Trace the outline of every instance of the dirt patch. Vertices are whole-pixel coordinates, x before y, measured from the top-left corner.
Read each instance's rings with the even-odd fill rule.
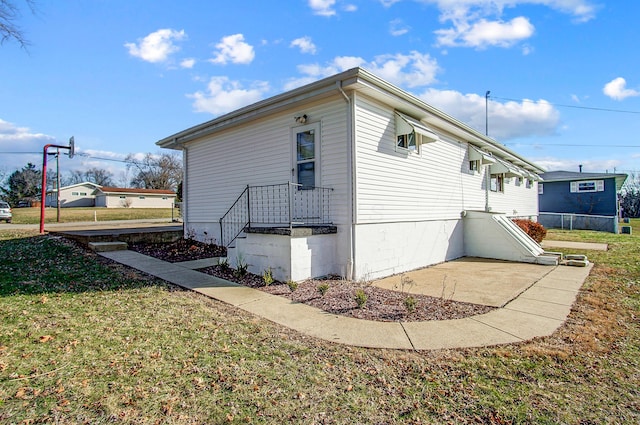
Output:
[[[324,279],[312,279],[296,283],[286,283],[275,280],[267,286],[264,277],[247,272],[243,274],[222,264],[198,270],[199,271],[272,294],[285,297],[293,301],[303,303],[336,314],[362,319],[381,321],[421,321],[457,319],[487,313],[495,308],[488,306],[449,300],[449,299],[378,288],[367,283],[347,281],[335,276]],[[205,258],[226,256],[226,248],[189,240],[182,240],[174,243],[132,244],[129,249],[170,262],[188,261]]]

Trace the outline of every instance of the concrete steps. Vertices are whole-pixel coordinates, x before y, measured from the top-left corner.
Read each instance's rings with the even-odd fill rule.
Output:
[[[89,242],[88,245],[89,248],[96,252],[106,252],[126,250],[128,249],[128,245],[126,242],[114,241],[110,241],[108,242]]]

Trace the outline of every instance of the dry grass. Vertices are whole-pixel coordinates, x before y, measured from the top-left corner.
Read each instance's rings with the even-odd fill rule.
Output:
[[[596,264],[565,325],[551,336],[519,344],[475,349],[416,352],[353,348],[312,339],[212,300],[170,286],[127,269],[107,263],[50,237],[22,234],[0,235],[0,252],[12,254],[0,259],[0,423],[120,423],[125,424],[280,423],[544,423],[553,424],[638,423],[640,419],[640,307],[638,250],[640,242],[636,236],[598,234],[590,240],[610,242],[610,252],[587,252]]]

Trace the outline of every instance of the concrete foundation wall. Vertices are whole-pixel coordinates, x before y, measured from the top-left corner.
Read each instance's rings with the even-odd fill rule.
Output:
[[[464,256],[463,224],[461,219],[452,220],[394,223],[365,224],[356,226],[356,275],[353,280],[368,280],[408,271],[454,259]]]
[[[341,274],[336,259],[336,234],[298,236],[249,233],[242,238],[236,240],[236,246],[228,250],[228,259],[231,267],[236,268],[239,261],[247,263],[249,272],[261,275],[266,269],[271,268],[274,278],[281,281],[291,280],[296,281],[333,274]]]

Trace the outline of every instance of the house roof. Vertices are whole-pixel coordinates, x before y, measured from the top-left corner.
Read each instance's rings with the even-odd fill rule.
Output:
[[[90,186],[94,189],[96,189],[100,187],[98,184],[90,182],[81,182],[83,183],[79,183],[71,185],[60,187],[60,190],[73,189],[71,188],[80,187],[85,187]],[[57,189],[53,188],[55,189],[48,190],[47,193],[56,192],[57,192]]]
[[[329,77],[255,103],[182,131],[160,140],[156,144],[164,148],[181,150],[184,143],[202,137],[278,112],[294,107],[303,102],[325,98],[336,94],[347,97],[347,92],[357,92],[365,94],[391,106],[400,112],[419,119],[423,123],[430,125],[441,131],[456,135],[471,144],[535,173],[539,173],[544,171],[541,167],[521,156],[507,147],[409,93],[387,82],[364,69],[357,67]]]
[[[615,179],[616,185],[616,191],[620,190],[628,176],[627,174],[621,173],[590,173],[582,172],[560,171],[551,171],[540,174],[545,182],[574,181],[579,181],[601,179],[608,179],[612,178]]]
[[[103,186],[98,188],[98,190],[106,194],[137,194],[160,195],[171,195],[175,197],[176,193],[170,190],[152,189],[127,188],[109,187]]]

